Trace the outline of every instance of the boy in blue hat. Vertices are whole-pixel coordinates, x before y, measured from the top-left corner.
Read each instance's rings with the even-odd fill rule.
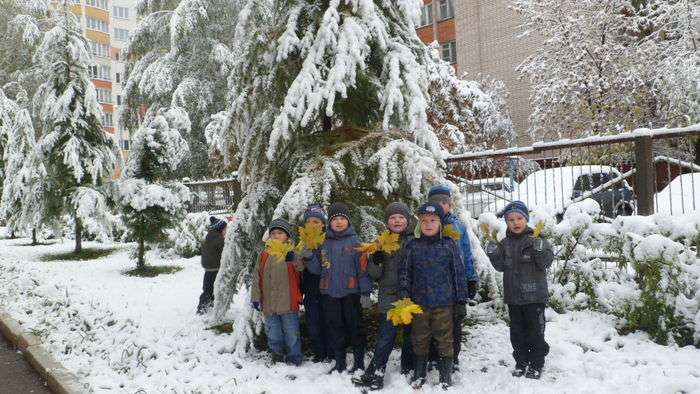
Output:
[[[460,250],[453,239],[442,236],[442,227],[445,214],[440,205],[434,202],[429,202],[422,205],[418,211],[420,231],[420,237],[408,243],[404,260],[399,269],[400,297],[410,297],[413,302],[421,306],[423,313],[414,315],[411,334],[414,356],[414,365],[413,388],[420,388],[426,381],[428,351],[431,340],[435,340],[439,356],[438,365],[441,385],[444,389],[451,385],[454,352],[453,345],[453,311],[456,305],[464,305],[467,301],[467,282]]]
[[[469,237],[465,225],[452,212],[452,205],[451,192],[448,186],[444,185],[438,185],[430,188],[428,195],[428,201],[438,203],[445,213],[445,217],[444,221],[445,225],[452,225],[459,233],[460,237],[457,242],[462,254],[466,277],[468,282],[468,293],[469,299],[474,299],[478,291],[479,278],[474,266]],[[463,323],[466,316],[466,305],[459,305],[454,308],[453,325],[454,369],[458,371],[459,357],[463,336]],[[434,347],[431,347],[431,362],[434,361]]]
[[[539,379],[549,347],[544,337],[545,327],[544,309],[548,299],[546,272],[553,262],[553,252],[551,246],[541,235],[533,238],[533,229],[528,226],[529,216],[527,205],[520,201],[515,201],[504,207],[503,216],[508,226],[506,236],[501,242],[489,241],[486,248],[487,254],[494,268],[503,273],[504,301],[508,308],[510,323],[510,338],[513,349],[513,355],[516,365],[512,376]]]

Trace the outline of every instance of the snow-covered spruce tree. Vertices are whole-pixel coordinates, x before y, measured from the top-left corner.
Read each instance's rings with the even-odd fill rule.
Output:
[[[132,35],[128,48],[128,61],[126,71],[125,99],[126,103],[125,125],[134,129],[138,127],[143,106],[155,110],[160,108],[179,107],[186,111],[192,123],[192,128],[187,136],[191,154],[181,163],[178,173],[183,177],[202,178],[219,169],[216,161],[209,161],[204,131],[211,114],[225,110],[228,91],[227,77],[231,69],[234,56],[229,46],[234,32],[237,8],[234,0],[202,0],[158,1],[146,0],[139,3],[138,12],[142,19]]]
[[[435,61],[416,35],[414,22],[422,2],[413,0],[389,1],[353,0],[298,1],[242,0],[232,45],[240,54],[229,76],[228,108],[214,117],[207,129],[207,138],[213,148],[237,166],[243,194],[227,234],[227,242],[216,287],[216,316],[221,319],[230,306],[235,292],[246,287],[266,225],[274,217],[285,217],[295,222],[307,204],[315,202],[347,201],[353,206],[353,222],[363,238],[373,238],[376,234],[381,208],[387,201],[400,199],[414,206],[423,200],[427,187],[436,182],[445,182],[441,146],[428,120],[430,73]],[[236,323],[236,351],[243,351],[250,342],[253,330],[248,326],[249,310],[238,313]]]
[[[0,89],[0,109],[1,127],[7,138],[2,157],[5,164],[4,169],[6,174],[0,199],[0,218],[5,222],[8,229],[11,233],[19,232],[32,233],[32,245],[37,243],[36,230],[41,227],[42,198],[42,188],[45,184],[46,171],[37,151],[35,132],[27,105],[28,100],[25,92],[21,91],[15,102],[6,97]]]
[[[122,208],[124,225],[128,228],[129,237],[137,242],[137,270],[146,267],[145,254],[147,244],[157,245],[167,240],[167,230],[175,226],[185,215],[185,204],[189,199],[189,190],[179,182],[168,182],[179,164],[187,156],[188,146],[182,135],[189,130],[190,123],[185,112],[178,108],[161,109],[155,113],[147,113],[142,126],[133,134],[131,149],[125,168],[124,176],[119,185],[119,198]]]
[[[544,40],[540,48],[520,66],[520,70],[529,80],[534,90],[530,98],[533,109],[530,132],[538,138],[574,137],[584,135],[610,133],[642,127],[659,127],[667,125],[687,125],[699,121],[688,118],[688,98],[697,96],[698,55],[692,36],[697,37],[697,0],[612,0],[608,1],[586,0],[515,0],[514,7],[525,19],[526,34],[542,35]],[[678,106],[679,98],[685,103]]]
[[[59,4],[57,25],[46,33],[35,54],[34,61],[39,68],[44,81],[34,96],[34,102],[43,126],[43,134],[38,143],[47,174],[43,196],[44,222],[57,222],[63,214],[68,214],[73,218],[75,238],[75,253],[82,250],[82,225],[84,209],[79,206],[78,201],[88,201],[78,197],[85,192],[84,188],[100,188],[104,180],[112,176],[117,160],[117,147],[113,139],[102,130],[100,120],[101,110],[97,101],[95,89],[89,78],[87,68],[93,62],[86,48],[86,42],[76,18],[68,9],[69,1]],[[99,190],[94,192],[103,195]]]

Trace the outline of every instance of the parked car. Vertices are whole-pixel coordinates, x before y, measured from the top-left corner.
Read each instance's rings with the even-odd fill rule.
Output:
[[[595,165],[581,165],[552,168],[537,171],[527,176],[517,187],[509,201],[497,201],[488,206],[487,211],[498,213],[512,200],[520,200],[524,202],[531,208],[538,206],[545,206],[551,208],[555,214],[561,215],[574,200],[621,175],[617,169],[611,166]],[[636,208],[636,200],[633,190],[625,179],[624,180],[589,196],[600,204],[603,215],[611,218],[621,215],[628,215],[633,214]]]
[[[514,189],[511,185],[511,179],[506,177],[498,177],[493,178],[470,180],[461,184],[462,191],[465,195],[465,208],[470,212],[472,217],[476,218],[487,209],[489,205],[500,199],[509,201]]]

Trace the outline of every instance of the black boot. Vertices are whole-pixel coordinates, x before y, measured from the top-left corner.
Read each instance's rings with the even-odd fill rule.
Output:
[[[346,356],[345,352],[343,352],[335,355],[335,363],[332,369],[329,370],[328,374],[332,374],[335,370],[339,373],[344,373],[347,367],[346,360]]]
[[[512,376],[515,377],[521,377],[525,375],[527,368],[527,364],[516,364],[516,366],[514,370],[512,372]]]
[[[375,369],[371,362],[364,374],[359,377],[353,377],[352,380],[356,386],[365,387],[371,390],[379,390],[383,388],[384,369]]]
[[[525,374],[525,377],[529,379],[540,379],[541,377],[541,368],[534,367],[530,366]]]
[[[441,387],[445,390],[452,385],[452,375],[453,361],[453,357],[441,357],[438,362],[439,376],[439,380]]]
[[[364,361],[365,349],[363,348],[356,348],[354,349],[353,350],[353,354],[354,358],[353,367],[351,371],[350,370],[351,374],[354,373],[359,370],[364,370]]]
[[[426,382],[427,368],[427,356],[420,356],[416,355],[414,358],[414,373],[413,378],[411,384],[414,389],[418,389],[422,387]]]

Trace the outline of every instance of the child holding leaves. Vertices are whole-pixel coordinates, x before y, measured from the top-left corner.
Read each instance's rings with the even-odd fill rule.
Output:
[[[272,353],[272,362],[278,362],[285,361],[289,364],[300,366],[302,358],[298,311],[301,300],[298,269],[303,267],[295,267],[295,258],[291,241],[291,226],[285,219],[274,219],[269,226],[269,240],[266,245],[266,249],[260,254],[254,272],[251,293],[251,301],[254,308],[264,314],[264,322],[269,348]]]

